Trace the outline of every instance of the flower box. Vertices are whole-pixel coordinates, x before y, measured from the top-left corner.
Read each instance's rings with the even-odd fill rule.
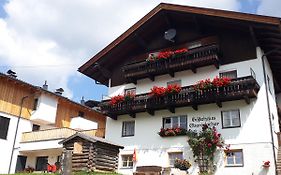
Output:
[[[187,130],[182,128],[161,128],[159,132],[157,133],[162,137],[176,136],[180,136],[185,135],[187,134]]]

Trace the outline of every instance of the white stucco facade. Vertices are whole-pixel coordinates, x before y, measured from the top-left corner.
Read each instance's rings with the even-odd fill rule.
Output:
[[[216,175],[223,175],[252,174],[258,175],[265,174],[271,175],[275,173],[274,158],[274,154],[277,154],[277,150],[278,146],[276,133],[279,132],[278,117],[276,106],[272,73],[266,58],[265,60],[266,76],[270,78],[269,85],[272,92],[268,94],[270,111],[268,111],[266,93],[262,63],[262,52],[260,48],[257,48],[257,58],[251,60],[224,65],[217,69],[213,66],[198,68],[196,74],[189,70],[175,73],[173,79],[168,75],[157,76],[153,82],[148,79],[138,80],[137,85],[131,84],[126,84],[119,86],[109,88],[109,96],[114,96],[123,93],[125,89],[136,87],[136,94],[147,93],[154,86],[167,86],[167,82],[175,80],[181,80],[181,85],[186,86],[194,84],[198,81],[203,79],[216,77],[221,72],[232,70],[237,70],[237,78],[251,75],[251,70],[255,72],[255,77],[260,87],[257,97],[250,100],[250,105],[243,100],[230,101],[222,103],[221,109],[215,104],[199,105],[197,111],[192,109],[192,107],[186,107],[176,108],[175,113],[172,113],[167,110],[161,110],[155,111],[155,115],[151,116],[147,113],[137,113],[135,119],[127,115],[118,116],[117,120],[107,118],[106,129],[106,139],[113,141],[126,147],[120,152],[119,173],[132,174],[136,166],[140,166],[155,165],[165,167],[169,167],[169,159],[168,154],[171,152],[183,152],[183,157],[192,162],[192,166],[189,170],[189,173],[195,175],[198,171],[198,167],[194,160],[191,150],[187,142],[188,136],[161,137],[157,134],[163,125],[163,117],[167,117],[183,115],[187,115],[187,129],[198,129],[201,127],[194,127],[198,124],[203,123],[196,120],[199,117],[211,117],[210,122],[215,123],[216,127],[221,134],[227,144],[231,144],[230,149],[241,149],[243,153],[243,167],[225,167],[225,158],[223,152],[217,154],[217,168]],[[222,121],[221,112],[226,110],[239,109],[241,126],[234,128],[222,128]],[[135,148],[137,151],[137,161],[132,169],[122,168],[122,155],[132,154]],[[122,137],[122,125],[123,121],[135,121],[135,127],[134,136],[128,137]],[[268,159],[271,163],[270,169],[266,169],[262,167],[263,161],[267,161]],[[269,112],[273,117],[269,119]],[[272,133],[274,140],[272,144]],[[275,153],[272,150],[274,145]]]
[[[38,98],[38,103],[37,108],[32,115],[30,119],[35,122],[39,123],[40,124],[54,124],[56,120],[56,116],[58,101],[58,99],[49,95],[44,94],[40,94],[42,95]]]
[[[0,168],[0,174],[7,174],[8,172],[13,146],[18,118],[17,116],[8,115],[8,114],[0,112],[0,116],[11,119],[10,120],[7,135],[7,139],[0,139],[0,143],[1,147],[0,152],[1,157],[0,160],[1,167]],[[17,157],[19,153],[20,144],[19,144],[22,132],[32,131],[32,124],[29,120],[23,119],[21,118],[19,122],[17,135],[16,138],[15,146],[11,167],[11,172],[14,172],[15,170],[16,163]]]
[[[97,123],[78,116],[79,117],[73,117],[71,120],[70,124],[70,128],[74,129],[83,130],[87,130],[96,129],[98,128],[98,124]]]

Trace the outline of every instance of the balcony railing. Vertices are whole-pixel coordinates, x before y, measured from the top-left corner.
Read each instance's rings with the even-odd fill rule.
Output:
[[[21,142],[25,142],[44,141],[51,140],[62,139],[70,137],[70,136],[75,134],[76,132],[80,132],[91,136],[104,137],[105,133],[104,129],[100,129],[88,130],[80,131],[69,128],[56,128],[52,129],[41,130],[37,131],[27,132],[22,133],[22,135]]]
[[[199,105],[215,103],[220,107],[222,106],[222,102],[229,101],[245,99],[246,103],[250,103],[250,98],[255,98],[257,93],[259,90],[259,86],[255,79],[251,76],[248,76],[239,78],[235,79],[232,79],[230,84],[224,87],[215,87],[208,89],[198,91],[194,90],[193,86],[187,86],[183,87],[180,93],[176,94],[168,95],[161,97],[151,97],[148,93],[144,94],[137,95],[133,100],[121,102],[116,105],[111,105],[109,100],[102,102],[100,106],[103,113],[116,120],[118,115],[128,114],[133,117],[135,117],[135,114],[141,112],[147,112],[153,116],[155,110],[167,109],[174,114],[176,106],[177,107],[191,106],[193,109],[197,110]]]
[[[172,58],[163,60],[153,61],[144,61],[128,64],[122,67],[124,75],[128,82],[131,82],[136,84],[138,79],[149,78],[153,81],[155,76],[165,74],[169,74],[173,77],[175,72],[186,70],[192,70],[195,74],[196,68],[205,66],[214,65],[219,69],[219,55],[218,57],[219,47],[216,45],[203,46],[205,47],[196,48],[191,50],[186,53],[179,55],[174,55]]]

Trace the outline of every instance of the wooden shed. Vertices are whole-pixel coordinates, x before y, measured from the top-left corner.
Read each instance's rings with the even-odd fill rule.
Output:
[[[124,147],[113,143],[104,139],[99,137],[91,136],[81,133],[77,132],[77,133],[64,140],[58,143],[63,144],[64,152],[71,151],[72,153],[68,161],[72,163],[72,171],[94,171],[98,170],[103,171],[113,171],[117,170],[118,166],[118,159],[119,149],[123,149]],[[67,157],[69,156],[64,156]]]

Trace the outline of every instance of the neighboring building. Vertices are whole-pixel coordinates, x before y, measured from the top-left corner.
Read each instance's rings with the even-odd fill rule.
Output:
[[[10,172],[21,171],[28,166],[34,168],[38,171],[45,170],[47,162],[53,164],[58,161],[62,152],[62,146],[57,143],[79,131],[80,132],[100,137],[104,137],[105,127],[105,118],[102,114],[91,108],[71,100],[63,96],[60,88],[55,92],[49,92],[46,84],[42,87],[37,87],[22,81],[11,75],[7,75],[0,73],[0,146],[1,148],[0,152],[1,156],[0,163],[0,174],[6,174]],[[13,157],[10,165],[11,156],[13,153]],[[13,146],[15,137],[16,133],[16,140]],[[13,148],[14,152],[12,153]]]
[[[279,146],[277,136],[279,132],[278,114],[276,105],[279,105],[281,78],[280,74],[281,60],[281,53],[280,46],[281,42],[280,19],[278,18],[211,9],[200,8],[167,4],[160,4],[104,49],[78,69],[82,73],[109,87],[108,96],[112,97],[120,94],[135,93],[136,95],[132,100],[124,101],[112,106],[107,99],[101,104],[102,110],[107,117],[105,138],[125,147],[120,151],[119,172],[131,175],[137,166],[150,166],[173,167],[174,158],[184,158],[192,161],[192,166],[188,173],[195,175],[198,171],[198,165],[194,160],[186,136],[162,137],[158,135],[160,128],[180,127],[189,130],[200,130],[202,124],[206,123],[217,128],[227,143],[231,145],[230,151],[218,158],[216,175],[275,174],[277,154]],[[217,76],[233,78],[227,87],[203,91],[195,91],[193,86],[196,82],[209,78],[213,79]],[[179,84],[182,88],[181,92],[175,95],[153,98],[148,94],[153,86],[160,86],[165,87],[170,84]],[[163,58],[171,53],[162,51],[174,51],[178,49],[188,49],[188,52],[158,61],[145,61],[149,57],[153,60],[152,52],[158,59],[160,50]],[[272,165],[268,168],[263,168],[263,161],[270,161]],[[136,149],[137,161],[132,163],[134,149]]]

